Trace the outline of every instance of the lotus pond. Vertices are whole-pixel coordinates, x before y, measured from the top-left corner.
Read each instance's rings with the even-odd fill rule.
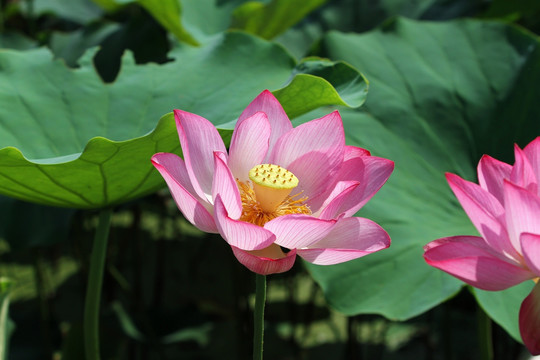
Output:
[[[529,360],[540,354],[540,40],[540,2],[524,0],[262,0],[0,0],[0,360],[47,359],[61,360],[246,359],[322,359]]]

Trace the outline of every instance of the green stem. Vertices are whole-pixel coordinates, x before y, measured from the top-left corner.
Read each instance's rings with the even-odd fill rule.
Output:
[[[255,301],[254,322],[254,332],[253,355],[253,360],[263,360],[263,347],[264,325],[264,309],[266,298],[266,276],[264,275],[256,274],[256,297]]]
[[[479,307],[477,309],[478,335],[480,356],[480,360],[493,360],[493,353],[492,330],[492,325],[491,320],[484,310]]]
[[[101,292],[104,269],[110,223],[113,209],[107,208],[100,212],[90,260],[89,277],[86,295],[84,315],[84,326],[85,352],[87,360],[100,360],[99,345],[99,315]]]
[[[14,285],[13,281],[5,277],[1,277],[0,280],[0,360],[6,360],[8,356],[9,339],[13,330],[14,325],[11,322],[8,315],[9,309],[9,300],[10,294]]]

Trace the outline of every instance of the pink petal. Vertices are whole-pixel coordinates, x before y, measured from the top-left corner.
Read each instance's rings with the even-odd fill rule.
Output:
[[[262,112],[266,114],[271,128],[271,135],[269,141],[269,150],[273,147],[278,138],[292,129],[292,125],[287,115],[279,102],[270,91],[265,90],[253,100],[242,113],[238,119],[237,126],[257,112]]]
[[[355,190],[360,186],[361,186],[360,182],[354,181],[340,181],[332,191],[321,207],[321,209],[315,214],[317,218],[326,219],[333,219],[338,215],[343,212],[343,204],[348,203],[349,199]]]
[[[271,132],[270,124],[266,114],[261,112],[257,112],[236,125],[231,141],[228,163],[229,167],[236,178],[241,181],[248,181],[248,173],[254,166],[262,164],[267,154]]]
[[[342,206],[342,211],[344,211],[346,217],[354,215],[358,210],[364,206],[387,181],[394,169],[394,162],[390,160],[372,156],[367,157],[363,157],[364,165],[363,180],[360,181],[364,186],[355,190],[355,191]],[[348,166],[345,163],[344,166]]]
[[[520,237],[522,252],[524,258],[529,269],[538,276],[540,276],[540,234],[522,233]]]
[[[514,146],[515,154],[515,163],[513,167],[511,172],[510,181],[517,185],[526,189],[536,194],[538,193],[538,185],[536,175],[534,170],[523,150],[522,150],[516,145]]]
[[[520,248],[520,234],[525,233],[540,234],[540,198],[536,195],[506,180],[504,185],[505,197],[506,221],[510,238],[517,248]]]
[[[299,185],[295,191],[303,191],[306,196],[311,197],[324,192],[331,183],[331,180],[343,162],[344,152],[344,134],[342,121],[339,113],[336,111],[321,118],[300,125],[279,138],[271,152],[269,162],[283,167],[294,173],[299,180]]]
[[[537,183],[540,183],[540,136],[539,136],[527,145],[523,150],[527,158],[529,163],[530,163],[535,174]],[[540,197],[540,185],[537,190]]]
[[[382,158],[364,155],[364,151],[357,151],[354,155],[349,148],[345,156],[346,161],[343,164],[333,180],[336,182],[334,187],[330,187],[326,193],[314,198],[309,198],[307,202],[314,213],[319,213],[329,202],[335,194],[335,186],[337,186],[337,182],[345,182],[352,181],[360,183],[355,190],[344,198],[337,213],[344,213],[346,217],[352,216],[363,206],[367,203],[389,178],[394,168],[394,164],[392,161]],[[324,204],[320,205],[323,200]],[[364,149],[356,148],[360,150]]]
[[[161,174],[165,180],[174,199],[178,207],[188,221],[204,232],[217,233],[218,230],[212,216],[205,206],[211,209],[211,205],[198,198],[190,182],[185,165],[181,158],[174,154],[166,153],[157,153],[151,159],[153,164]]]
[[[285,272],[291,269],[294,263],[296,256],[296,251],[293,249],[285,255],[277,245],[273,244],[266,248],[261,250],[251,251],[247,251],[231,246],[234,254],[238,261],[248,268],[249,270],[262,275],[266,275]]]
[[[370,220],[357,217],[342,218],[327,236],[321,240],[311,245],[306,249],[298,249],[297,252],[301,257],[310,262],[321,265],[331,265],[355,259],[363,256],[386,248],[390,246],[390,238],[386,231],[377,224]]]
[[[367,150],[359,147],[351,146],[346,145],[345,148],[344,161],[346,161],[350,159],[355,158],[362,156],[371,156],[371,153]]]
[[[244,250],[258,250],[266,247],[273,243],[276,237],[273,233],[259,226],[230,218],[226,210],[220,195],[215,198],[215,212],[214,214],[217,227],[221,235],[229,245],[237,247]]]
[[[212,123],[200,116],[187,112],[179,110],[174,110],[175,117],[184,159],[187,171],[194,189],[201,198],[211,199],[214,161],[213,151],[219,151],[226,153],[226,149],[222,140],[217,130]]]
[[[448,183],[467,214],[476,228],[490,246],[494,249],[515,259],[521,258],[516,249],[520,248],[518,243],[513,243],[509,238],[505,224],[504,215],[505,211],[502,205],[498,202],[496,198],[478,185],[465,180],[454,174],[447,173],[446,176]]]
[[[529,295],[525,299],[520,307],[519,318],[519,325],[521,336],[526,347],[532,355],[540,355],[540,285],[538,282]]]
[[[214,153],[215,168],[212,191],[212,196],[214,200],[219,195],[220,195],[228,215],[233,219],[239,219],[242,213],[242,204],[238,187],[236,181],[226,163],[226,154],[216,151]]]
[[[512,166],[508,164],[495,159],[487,155],[484,155],[479,162],[477,170],[479,183],[481,187],[490,193],[502,204],[504,204],[503,183],[503,179],[509,179],[512,170]]]
[[[337,220],[325,220],[316,218],[312,216],[300,214],[295,214],[291,215],[286,215],[275,218],[264,225],[264,228],[272,232],[276,237],[275,243],[279,245],[290,249],[306,247],[327,235],[335,224]]]
[[[475,287],[485,290],[502,290],[534,277],[531,272],[517,265],[510,260],[505,261],[488,246],[482,238],[471,236],[457,236],[439,239],[431,242],[424,247],[424,258],[428,264],[442,270]]]

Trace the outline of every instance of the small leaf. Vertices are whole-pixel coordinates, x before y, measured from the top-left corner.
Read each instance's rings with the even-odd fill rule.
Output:
[[[120,302],[116,301],[111,304],[112,309],[118,320],[122,329],[126,335],[133,339],[140,341],[146,341],[146,337],[140,332],[129,315],[125,310]]]
[[[170,344],[183,341],[195,341],[202,347],[206,346],[209,342],[210,338],[210,333],[213,328],[213,323],[205,323],[198,326],[193,326],[179,330],[163,337],[160,341],[164,344]]]
[[[293,73],[294,76],[289,84],[285,88],[275,91],[274,94],[283,105],[286,112],[292,118],[299,116],[318,107],[330,105],[342,105],[355,108],[361,106],[364,102],[367,95],[369,82],[355,69],[343,62],[334,62],[324,59],[312,58],[308,58],[298,65]]]

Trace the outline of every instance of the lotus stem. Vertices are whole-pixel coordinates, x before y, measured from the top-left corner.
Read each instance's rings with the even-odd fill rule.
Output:
[[[484,310],[478,306],[477,311],[478,334],[480,359],[483,360],[493,360],[493,353],[492,330],[492,325],[490,317],[486,314]]]
[[[254,332],[253,355],[253,360],[263,360],[263,347],[264,325],[264,310],[266,298],[266,275],[256,274],[256,293],[254,315]]]
[[[84,318],[84,330],[85,352],[87,360],[100,360],[99,341],[99,321],[101,292],[105,262],[109,231],[112,213],[112,209],[106,208],[100,212],[90,260],[89,276],[85,301]]]

